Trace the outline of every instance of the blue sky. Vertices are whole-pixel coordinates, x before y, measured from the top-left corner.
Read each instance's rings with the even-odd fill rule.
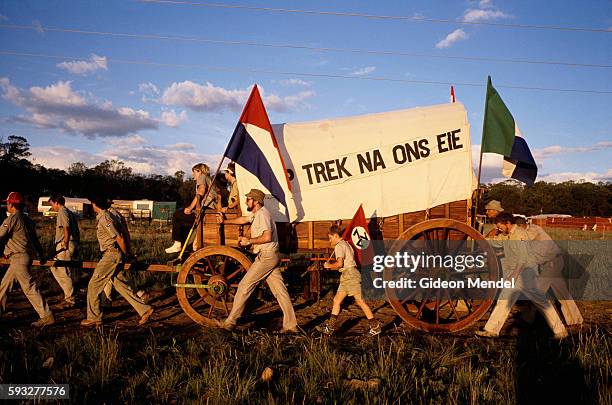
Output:
[[[336,11],[457,21],[444,23],[206,7],[183,4],[165,4],[130,1],[29,1],[0,1],[0,52],[13,52],[0,57],[0,136],[21,135],[30,140],[35,161],[48,166],[64,168],[76,160],[92,165],[106,159],[122,159],[139,172],[165,174],[188,169],[197,161],[213,162],[223,152],[253,82],[261,85],[270,117],[273,123],[302,121],[392,110],[448,102],[448,85],[363,80],[368,77],[455,83],[456,96],[467,108],[472,129],[472,145],[480,144],[486,78],[489,74],[516,119],[539,164],[541,180],[558,181],[569,180],[612,181],[612,118],[609,94],[511,89],[503,85],[612,92],[611,68],[418,57],[414,54],[549,61],[612,66],[612,32],[598,32],[508,27],[458,23],[462,21],[612,29],[612,4],[608,0],[543,2],[523,1],[351,1],[267,1],[221,3],[291,9]],[[387,55],[210,43],[203,40],[300,45],[317,48],[351,48],[406,53],[412,55]],[[499,178],[500,159],[493,154],[485,158],[484,181]],[[343,76],[347,78],[307,77],[296,73]],[[150,35],[157,38],[132,38],[116,34]],[[80,30],[99,34],[69,33],[56,30]],[[289,72],[293,74],[265,73],[260,71]],[[176,37],[198,38],[187,42]]]

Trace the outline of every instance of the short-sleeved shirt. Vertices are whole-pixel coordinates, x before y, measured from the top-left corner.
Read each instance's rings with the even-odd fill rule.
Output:
[[[24,253],[32,256],[34,252],[34,239],[36,236],[35,224],[31,219],[20,211],[19,210],[5,219],[0,227],[0,241],[7,239],[3,254],[7,256],[14,254]]]
[[[124,216],[115,208],[114,207],[110,207],[107,211],[111,214],[113,221],[115,221],[115,225],[116,229],[120,232],[121,235],[125,237],[126,233],[129,233],[129,229],[126,221]]]
[[[357,266],[354,255],[353,249],[350,245],[346,240],[342,239],[336,244],[334,248],[334,252],[336,259],[343,258],[343,267],[338,271],[342,272],[349,268],[356,268]]]
[[[80,234],[78,226],[77,219],[73,212],[64,206],[61,206],[57,214],[56,225],[55,240],[55,244],[63,242],[64,236],[64,230],[69,227],[70,235],[70,241],[78,244],[80,239]]]
[[[101,210],[96,217],[97,221],[97,226],[96,233],[98,241],[100,246],[100,250],[104,252],[105,250],[116,248],[116,244],[115,241],[116,237],[121,235],[120,231],[117,228],[117,226],[112,214],[107,210]]]
[[[509,271],[513,271],[518,267],[526,268],[524,267],[537,268],[537,262],[530,243],[530,239],[527,231],[516,225],[513,224],[508,235],[508,241],[503,242],[506,267]]]
[[[533,242],[531,243],[533,252],[535,254],[537,262],[541,264],[545,263],[553,259],[562,252],[551,237],[539,225],[531,224],[527,226],[526,231],[529,237]]]
[[[214,208],[217,200],[217,193],[214,187],[211,187],[212,183],[211,179],[207,176],[202,173],[195,178],[196,182],[196,186],[195,190],[197,195],[199,185],[200,186],[203,186],[205,191],[204,190],[205,195],[209,187],[211,189],[207,198],[202,204],[205,207]]]
[[[276,251],[279,249],[277,231],[276,226],[269,211],[265,207],[261,207],[253,214],[252,212],[249,218],[251,225],[251,238],[256,238],[262,235],[266,230],[270,230],[272,234],[272,241],[264,244],[255,244],[253,247],[253,253]]]

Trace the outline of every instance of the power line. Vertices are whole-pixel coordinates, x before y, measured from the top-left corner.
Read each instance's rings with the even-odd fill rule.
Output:
[[[222,40],[198,37],[191,37],[168,35],[144,34],[103,31],[96,31],[57,27],[44,27],[44,31],[53,32],[125,38],[162,40],[192,42],[239,46],[245,46],[290,49],[316,51],[325,52],[358,53],[377,55],[444,59],[486,62],[551,65],[574,67],[599,68],[612,68],[612,65],[604,64],[567,62],[548,60],[514,59],[453,55],[442,55],[371,49],[325,47],[317,47],[299,44],[278,44],[247,41],[240,41]],[[40,26],[0,24],[0,28],[11,29],[40,30]]]
[[[184,5],[214,8],[233,9],[239,9],[257,11],[302,14],[367,18],[367,19],[394,20],[438,23],[451,24],[474,25],[480,25],[509,28],[547,30],[566,31],[593,32],[602,33],[612,33],[612,30],[604,28],[576,27],[545,25],[521,24],[501,23],[482,21],[473,21],[442,19],[430,18],[415,16],[379,15],[355,12],[326,11],[321,10],[292,9],[229,4],[219,3],[207,3],[173,0],[136,0],[143,3],[153,3],[169,5]]]
[[[195,68],[214,71],[227,72],[250,73],[305,77],[312,78],[325,78],[342,79],[361,80],[413,84],[480,87],[485,87],[485,85],[478,83],[462,82],[414,80],[381,76],[357,76],[334,74],[282,71],[263,69],[254,69],[214,66],[199,64],[186,64],[157,62],[145,60],[138,60],[107,58],[108,62],[123,64],[144,65],[166,67],[189,68]],[[612,90],[570,89],[572,88],[556,88],[502,84],[496,84],[496,88],[503,88],[521,90],[560,92],[596,94],[612,94]],[[0,55],[67,60],[84,60],[88,57],[75,57],[63,55],[56,55],[20,52],[5,50],[0,50]]]

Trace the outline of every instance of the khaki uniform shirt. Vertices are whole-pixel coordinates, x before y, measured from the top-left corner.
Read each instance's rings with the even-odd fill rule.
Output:
[[[106,210],[110,213],[115,224],[116,229],[120,232],[121,235],[125,237],[129,230],[127,223],[124,216],[115,208],[111,207]]]
[[[78,245],[80,238],[80,234],[79,230],[76,216],[68,209],[64,206],[61,206],[57,214],[56,224],[55,241],[56,245],[64,241],[64,230],[69,227],[70,235],[70,241]]]
[[[517,267],[526,268],[537,268],[537,263],[532,250],[529,237],[527,231],[516,225],[513,224],[508,235],[508,240],[503,243],[505,258],[506,271],[513,272]]]
[[[531,244],[534,255],[538,264],[543,264],[553,259],[561,253],[560,249],[548,234],[539,226],[534,224],[527,225],[526,231],[529,237],[533,242]]]
[[[272,234],[272,241],[267,243],[253,245],[253,253],[266,252],[271,252],[278,251],[279,247],[276,225],[272,219],[270,212],[264,207],[262,207],[253,214],[252,212],[249,218],[251,225],[251,238],[256,238],[262,235],[266,230],[270,230]]]
[[[336,259],[343,258],[343,267],[337,270],[341,272],[349,268],[356,268],[357,266],[354,256],[354,251],[348,242],[343,239],[336,244],[334,248],[334,252]]]
[[[28,254],[29,256],[33,256],[35,251],[34,238],[37,238],[35,227],[35,223],[21,211],[17,211],[5,219],[0,227],[0,241],[7,240],[4,250],[4,255],[9,256],[15,254]]]
[[[120,231],[117,228],[117,226],[112,214],[107,210],[101,210],[96,217],[97,221],[97,226],[96,233],[98,241],[99,241],[100,249],[103,252],[109,249],[118,249],[115,241],[116,237],[121,235]]]

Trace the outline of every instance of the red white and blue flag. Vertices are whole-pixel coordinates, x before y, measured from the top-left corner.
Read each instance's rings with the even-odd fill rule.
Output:
[[[520,181],[530,186],[534,184],[538,172],[538,168],[532,155],[525,139],[523,138],[519,128],[515,122],[515,135],[512,150],[510,156],[504,156],[504,159],[502,173],[503,175]]]
[[[267,190],[261,190],[269,193],[285,207],[290,221],[292,221],[297,217],[297,213],[291,192],[291,185],[287,173],[286,167],[281,155],[280,151],[260,94],[257,85],[254,85],[231,139],[225,151],[224,156],[230,159],[255,176]]]

